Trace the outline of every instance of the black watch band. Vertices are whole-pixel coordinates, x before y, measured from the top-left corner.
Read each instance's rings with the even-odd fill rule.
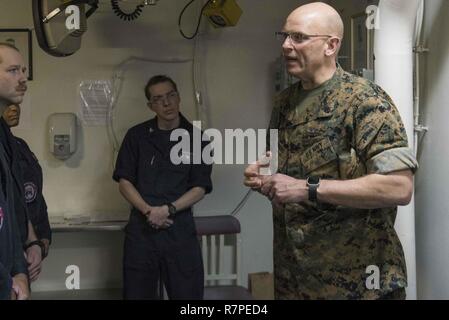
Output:
[[[41,249],[42,260],[46,257],[46,253],[45,244],[40,240],[34,240],[36,241],[32,241],[25,246],[25,250],[26,250],[31,247],[35,245],[38,245]]]
[[[308,197],[310,201],[316,201],[317,199],[317,190],[320,184],[320,179],[319,177],[311,176],[307,178],[307,182],[306,182],[308,189]]]
[[[176,207],[171,203],[167,203],[169,214],[169,218],[173,218],[175,215],[177,211]]]

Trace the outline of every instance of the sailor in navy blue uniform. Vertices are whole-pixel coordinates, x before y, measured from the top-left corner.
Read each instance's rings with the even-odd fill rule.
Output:
[[[18,192],[21,196],[20,202],[17,203],[16,208],[25,204],[25,208],[26,214],[20,214],[20,217],[24,216],[28,218],[32,225],[35,235],[35,241],[28,241],[26,248],[27,253],[32,246],[40,247],[42,261],[48,254],[49,246],[51,242],[51,232],[47,210],[47,206],[42,192],[43,184],[43,180],[42,169],[37,159],[25,141],[18,137],[13,136],[9,129],[6,134],[13,145],[11,147],[15,160],[12,169],[13,175],[20,185],[22,189]],[[10,105],[4,111],[2,116],[8,128],[16,127],[19,123],[20,119],[20,105]],[[40,272],[41,268],[40,264],[29,270],[30,280],[32,281],[36,280]]]
[[[6,124],[2,118],[0,118],[0,300],[7,299],[28,299],[30,294],[28,276],[27,264],[23,252],[21,234],[20,228],[26,226],[19,226],[18,223],[17,211],[15,207],[16,197],[16,182],[13,177],[11,164],[10,141],[4,133],[9,132]],[[20,104],[23,100],[24,95],[27,89],[26,67],[23,58],[17,48],[9,43],[0,43],[0,115],[11,104]]]
[[[180,99],[176,84],[168,77],[159,75],[151,78],[145,88],[148,105],[156,114],[155,118],[137,125],[128,131],[122,143],[116,164],[113,179],[118,182],[120,191],[132,206],[130,218],[125,230],[126,235],[124,249],[124,299],[159,299],[158,280],[163,280],[169,299],[203,299],[204,276],[201,252],[192,214],[191,207],[212,190],[211,175],[212,166],[202,163],[198,164],[188,163],[174,164],[170,157],[170,151],[177,141],[170,141],[170,136],[174,129],[184,129],[183,133],[193,138],[193,127],[179,111]],[[192,153],[184,152],[181,157],[193,158]]]

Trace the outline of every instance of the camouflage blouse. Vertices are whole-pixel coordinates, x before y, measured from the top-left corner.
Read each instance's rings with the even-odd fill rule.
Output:
[[[306,202],[286,205],[282,208],[274,209],[274,262],[276,297],[280,299],[367,299],[376,298],[407,285],[406,267],[402,247],[394,228],[397,208],[375,209],[357,209],[324,203]],[[303,180],[311,175],[327,179],[354,179],[371,173],[382,174],[409,169],[414,172],[418,166],[411,150],[408,146],[406,133],[398,111],[389,96],[376,84],[338,69],[333,78],[326,83],[318,95],[313,95],[304,106],[300,100],[302,87],[298,83],[283,91],[276,99],[269,128],[279,130],[279,172]],[[367,268],[378,268],[380,276],[378,289],[367,286],[368,277]]]

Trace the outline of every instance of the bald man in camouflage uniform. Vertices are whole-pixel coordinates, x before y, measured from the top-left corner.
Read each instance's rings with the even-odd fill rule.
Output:
[[[343,24],[339,15],[332,7],[322,3],[313,3],[298,8],[289,15],[282,31],[277,34],[283,39],[283,51],[289,73],[301,80],[277,96],[271,119],[270,128],[279,129],[279,172],[271,176],[261,176],[259,161],[245,170],[245,184],[267,196],[273,203],[275,293],[276,299],[404,299],[407,284],[406,267],[402,247],[394,228],[398,205],[409,204],[413,190],[413,174],[417,167],[417,162],[408,146],[406,133],[398,111],[389,96],[379,86],[344,71],[335,63],[343,36]],[[379,288],[370,285],[370,274],[366,271],[373,266],[379,270]]]

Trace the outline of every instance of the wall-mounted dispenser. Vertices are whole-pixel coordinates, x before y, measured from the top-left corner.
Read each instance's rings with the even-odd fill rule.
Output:
[[[68,159],[76,151],[77,145],[76,118],[76,115],[72,113],[55,113],[50,115],[48,123],[49,127],[49,145],[50,151],[57,159],[64,160]]]

